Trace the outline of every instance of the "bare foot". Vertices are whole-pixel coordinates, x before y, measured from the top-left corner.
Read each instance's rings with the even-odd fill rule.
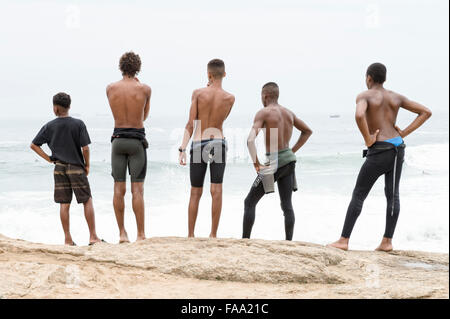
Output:
[[[108,243],[104,240],[102,239],[98,239],[89,243],[89,246],[92,246],[98,243]]]
[[[120,237],[119,244],[126,243],[130,243],[130,241],[129,241],[127,233],[124,230],[124,232],[120,234]]]
[[[340,249],[346,251],[348,250],[348,239],[344,238],[340,238],[339,240],[333,243],[327,245],[327,247],[332,247]]]
[[[138,235],[136,241],[142,241],[146,239],[145,235]]]
[[[392,241],[387,239],[383,239],[383,240],[379,246],[375,249],[375,251],[379,251],[388,252],[392,251],[393,249]]]
[[[189,233],[188,238],[195,238],[195,235],[194,234],[190,234]]]
[[[76,246],[71,237],[72,236],[67,236],[65,239],[65,245],[72,246]]]
[[[214,239],[218,237],[217,236],[216,234],[210,234],[209,237],[210,238]]]
[[[95,235],[91,237],[89,241],[89,244],[90,246],[97,243],[102,242],[102,240],[100,239]]]

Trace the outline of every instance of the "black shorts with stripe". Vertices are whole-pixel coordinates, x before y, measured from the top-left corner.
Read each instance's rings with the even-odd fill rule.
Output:
[[[71,203],[73,194],[74,193],[78,203],[86,203],[91,197],[91,192],[89,183],[85,169],[81,166],[57,162],[55,163],[54,176],[55,187],[54,194],[54,199],[56,203],[65,204]]]

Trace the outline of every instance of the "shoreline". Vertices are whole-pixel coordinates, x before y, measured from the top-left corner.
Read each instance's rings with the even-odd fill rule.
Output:
[[[449,255],[445,253],[434,253],[411,251],[395,251],[388,253],[368,251],[343,251],[314,244],[298,242],[256,240],[161,237],[130,244],[99,244],[88,247],[73,247],[32,243],[0,236],[0,298],[181,298],[240,298],[298,299],[310,298],[449,298]]]

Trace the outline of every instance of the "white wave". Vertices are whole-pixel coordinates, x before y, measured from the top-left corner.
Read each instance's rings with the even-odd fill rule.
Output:
[[[427,144],[429,145],[424,145],[409,147],[406,152],[405,159],[407,165],[426,171],[448,171],[449,163],[449,144]]]
[[[22,145],[26,144],[26,142],[17,140],[15,141],[0,141],[0,147],[6,147],[13,146]]]

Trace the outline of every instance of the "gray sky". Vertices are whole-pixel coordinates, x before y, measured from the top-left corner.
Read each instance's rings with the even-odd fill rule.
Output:
[[[123,52],[133,50],[141,56],[143,62],[140,80],[149,84],[153,90],[151,115],[187,114],[192,89],[206,85],[206,62],[217,57],[225,60],[228,75],[223,86],[236,95],[235,114],[250,114],[260,108],[260,87],[267,81],[277,81],[281,88],[281,103],[300,113],[322,112],[334,114],[353,110],[356,93],[364,89],[364,72],[371,62],[384,62],[388,68],[388,81],[386,86],[421,102],[435,110],[448,110],[449,100],[448,1],[363,1],[359,0],[265,1],[195,1],[103,1],[0,1],[0,44],[2,69],[0,103],[2,109],[13,115],[40,115],[50,111],[52,94],[64,90],[73,96],[73,112],[87,116],[110,113],[104,91],[107,84],[121,78],[117,62]]]

